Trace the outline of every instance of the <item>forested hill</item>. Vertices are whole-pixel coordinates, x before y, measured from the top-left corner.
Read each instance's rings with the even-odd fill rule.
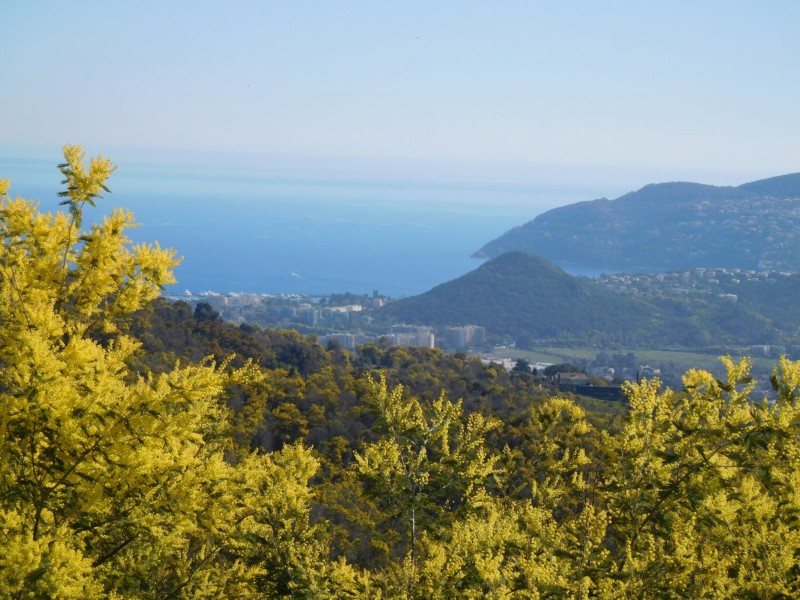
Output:
[[[475,323],[485,327],[494,333],[516,336],[523,332],[533,337],[554,337],[562,334],[585,335],[594,330],[620,332],[646,330],[651,323],[651,311],[644,303],[606,291],[586,280],[573,277],[545,259],[521,252],[510,252],[485,263],[475,270],[457,279],[440,285],[421,295],[397,301],[385,307],[384,311],[399,320],[411,323],[421,323],[439,326]]]
[[[733,302],[715,293],[694,295],[681,298],[670,295],[647,297],[619,294],[588,279],[571,276],[549,261],[523,252],[510,252],[489,261],[462,277],[440,285],[421,295],[396,301],[381,309],[384,315],[401,322],[438,326],[474,324],[486,327],[491,334],[511,336],[521,346],[535,339],[569,338],[594,343],[621,341],[630,344],[649,344],[697,347],[726,343],[739,344],[776,343],[788,331],[793,331],[798,321],[769,298],[769,283],[743,287],[743,302]],[[793,279],[781,284],[781,289],[795,289],[797,282]],[[786,316],[782,321],[778,316],[779,312]]]
[[[603,198],[569,205],[551,210],[489,242],[472,256],[491,259],[509,251],[520,250],[539,255],[558,263],[619,270],[654,270],[705,267],[722,267],[800,271],[800,173],[756,181],[735,187],[721,187],[684,182],[652,184],[613,200]]]

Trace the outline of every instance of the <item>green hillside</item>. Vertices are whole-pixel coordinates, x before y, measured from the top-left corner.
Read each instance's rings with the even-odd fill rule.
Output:
[[[616,336],[645,331],[653,322],[651,309],[645,304],[601,289],[587,280],[572,277],[553,264],[539,257],[520,252],[511,252],[485,263],[477,269],[455,280],[440,285],[424,294],[392,303],[382,310],[397,320],[441,326],[474,323],[485,327],[494,333],[517,337],[522,332],[534,338],[548,338],[566,335],[583,337],[611,333]]]
[[[524,345],[538,339],[569,339],[587,343],[621,342],[627,345],[690,348],[772,344],[790,341],[800,321],[800,313],[780,309],[786,302],[782,294],[774,295],[770,291],[787,292],[797,286],[792,283],[752,285],[741,286],[742,302],[733,302],[715,293],[698,293],[684,298],[662,293],[644,297],[614,292],[591,280],[571,276],[549,261],[523,252],[509,252],[489,261],[462,277],[440,285],[421,295],[396,301],[381,309],[381,315],[400,322],[438,326],[476,324],[485,327],[491,334],[509,336]]]

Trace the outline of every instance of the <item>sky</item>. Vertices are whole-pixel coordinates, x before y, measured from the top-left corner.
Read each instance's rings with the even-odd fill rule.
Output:
[[[121,160],[247,166],[317,176],[347,172],[348,176],[523,182],[583,181],[634,188],[655,181],[686,180],[729,185],[800,170],[800,36],[800,3],[795,1],[679,0],[668,2],[616,1],[411,1],[402,2],[233,0],[229,2],[142,0],[0,0],[3,40],[0,55],[0,156],[58,156],[62,144],[76,143]]]

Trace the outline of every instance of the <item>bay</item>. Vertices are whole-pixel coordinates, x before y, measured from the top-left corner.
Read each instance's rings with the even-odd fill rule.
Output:
[[[482,262],[469,256],[489,240],[551,208],[593,197],[588,186],[445,182],[425,182],[325,177],[283,178],[255,170],[239,171],[220,168],[135,164],[114,174],[109,185],[114,192],[98,202],[98,208],[86,210],[85,224],[97,220],[119,205],[133,211],[141,226],[129,233],[134,242],[157,241],[163,246],[173,248],[184,259],[176,271],[178,283],[167,288],[167,293],[235,292],[321,294],[339,292],[372,293],[373,289],[392,297],[418,294],[478,267]],[[44,210],[56,210],[59,174],[50,161],[0,159],[0,175],[12,179],[14,193],[40,200]]]

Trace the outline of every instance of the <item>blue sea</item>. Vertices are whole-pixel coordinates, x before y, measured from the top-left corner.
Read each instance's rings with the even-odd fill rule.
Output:
[[[178,283],[168,288],[168,293],[234,292],[324,294],[338,292],[371,293],[375,290],[392,297],[414,295],[473,270],[482,262],[469,256],[493,238],[553,207],[596,197],[588,186],[503,184],[476,184],[325,177],[280,178],[254,170],[247,171],[134,163],[118,170],[108,182],[112,192],[85,213],[85,226],[120,205],[133,211],[141,226],[129,234],[134,241],[158,241],[163,246],[176,249],[183,261],[176,271]],[[12,179],[11,193],[38,200],[44,210],[57,210],[60,175],[51,161],[0,158],[0,177]]]

